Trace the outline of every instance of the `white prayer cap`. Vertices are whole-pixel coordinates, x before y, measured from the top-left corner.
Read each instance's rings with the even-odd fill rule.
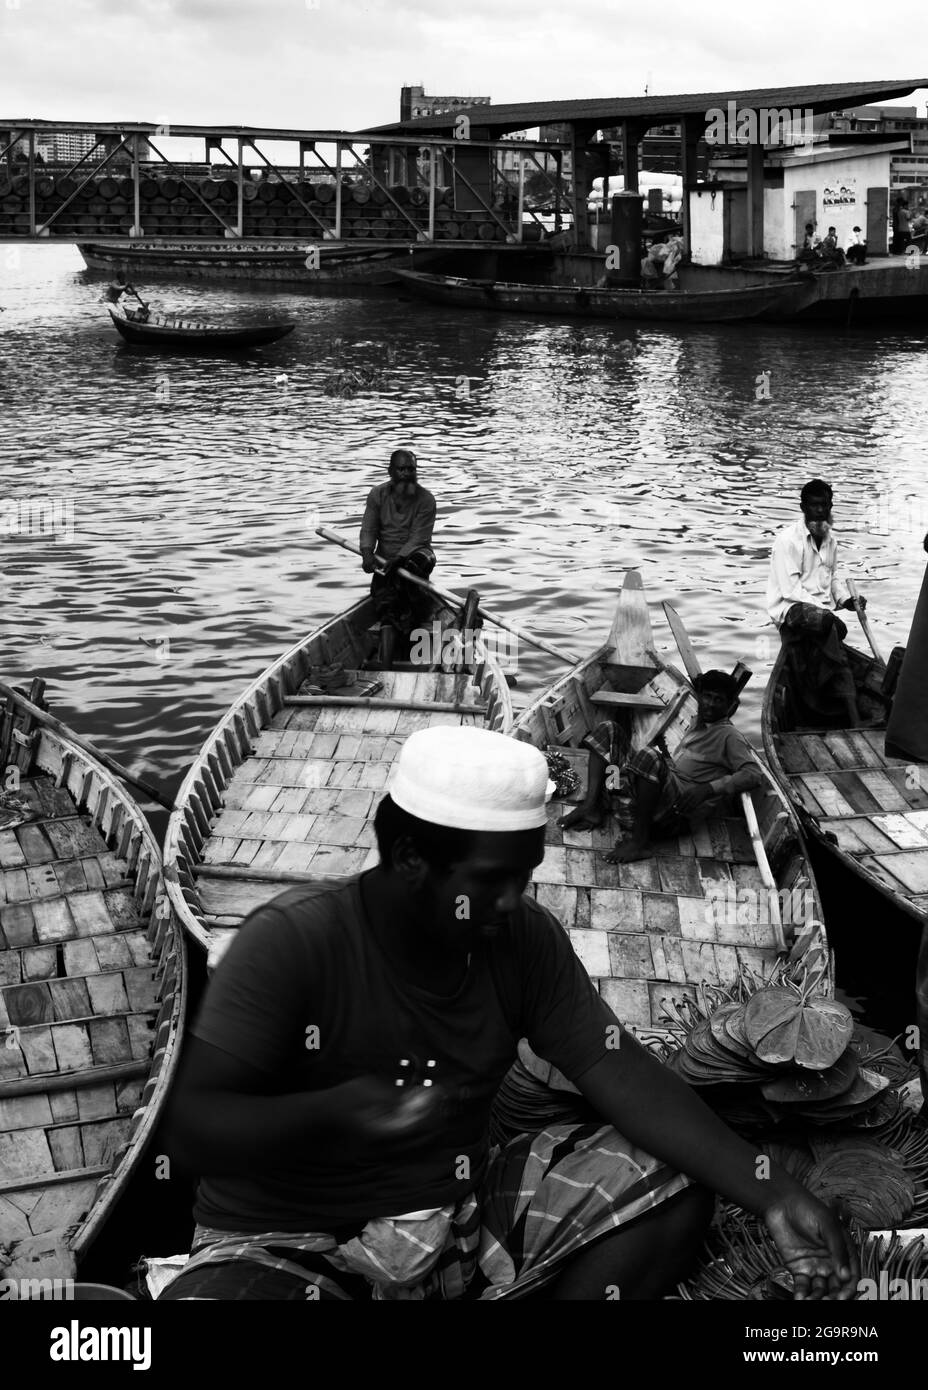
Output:
[[[543,827],[546,823],[545,801],[549,774],[545,757],[531,745],[497,733],[469,726],[432,726],[411,734],[401,749],[387,790],[395,804],[422,821],[447,827],[495,832],[510,832]]]

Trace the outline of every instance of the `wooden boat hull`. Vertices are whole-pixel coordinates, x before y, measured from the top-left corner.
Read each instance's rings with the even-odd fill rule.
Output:
[[[174,350],[211,351],[239,350],[271,343],[288,335],[295,327],[294,323],[231,327],[155,316],[144,322],[130,320],[108,305],[113,323],[120,335],[128,342],[134,345]]]
[[[0,1234],[12,1261],[0,1273],[2,1279],[68,1279],[115,1207],[156,1126],[175,1068],[183,1023],[186,985],[185,944],[164,897],[160,851],[148,824],[124,789],[99,762],[64,738],[43,728],[25,737],[32,742],[15,797],[26,817],[0,830],[0,870],[4,906],[0,907],[0,1032],[7,1034],[0,1048]],[[10,739],[11,716],[4,718],[5,764],[24,750]]]
[[[908,916],[922,922],[928,919],[928,765],[885,756],[885,726],[863,730],[847,730],[837,722],[830,730],[796,730],[796,694],[791,690],[789,674],[782,650],[772,671],[765,694],[762,725],[765,750],[773,775],[825,849]],[[875,659],[846,646],[864,713],[874,714],[886,705],[878,696],[886,666]]]
[[[768,772],[765,787],[751,793],[765,848],[777,885],[776,904],[764,886],[743,818],[690,823],[689,833],[658,842],[658,854],[645,860],[613,866],[600,857],[617,839],[618,826],[612,817],[601,829],[581,831],[560,830],[556,821],[573,807],[558,798],[549,803],[546,858],[536,871],[531,891],[565,926],[578,955],[611,1008],[641,1039],[665,1035],[676,1002],[695,995],[702,984],[732,986],[743,969],[767,977],[779,955],[775,917],[780,914],[788,947],[826,946],[819,893],[799,824]],[[650,742],[661,727],[671,755],[696,714],[696,700],[685,677],[671,665],[658,666],[644,654],[655,645],[647,625],[644,642],[629,643],[626,631],[614,629],[612,642],[565,674],[519,717],[512,734],[542,749],[561,751],[584,779],[588,754],[577,745],[591,724],[605,716],[594,702],[605,692],[619,693],[622,702],[608,713],[623,722],[634,749]],[[540,1079],[559,1087],[570,1088],[545,1064],[530,1067]],[[833,977],[829,971],[823,988],[833,992]]]
[[[472,723],[507,733],[512,724],[512,706],[504,674],[490,654],[470,674],[432,673],[425,667],[400,671],[362,671],[362,665],[375,646],[373,601],[366,597],[291,648],[248,687],[211,732],[178,793],[165,840],[165,886],[179,921],[198,944],[216,957],[247,913],[297,882],[351,875],[377,861],[371,817],[387,782],[392,762],[404,738],[417,728],[436,723]],[[376,680],[382,687],[371,697],[333,689],[321,704],[291,705],[313,666],[343,665],[353,688]],[[452,614],[436,601],[431,621],[449,621]],[[473,707],[474,714],[442,708],[447,705]]]
[[[542,285],[484,281],[401,270],[398,275],[410,294],[433,303],[496,312],[578,316],[617,320],[692,322],[701,323],[790,318],[813,302],[818,292],[813,276],[793,280],[771,279],[771,283],[719,290],[691,291],[611,289],[568,285]]]

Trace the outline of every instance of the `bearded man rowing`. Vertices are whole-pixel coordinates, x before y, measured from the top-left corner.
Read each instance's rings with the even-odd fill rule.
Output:
[[[384,667],[393,663],[397,634],[407,639],[413,629],[427,624],[431,611],[430,601],[418,587],[403,580],[395,571],[401,567],[426,579],[434,568],[435,558],[431,543],[436,514],[436,503],[432,494],[418,483],[416,455],[411,449],[400,448],[391,453],[388,482],[370,489],[360,531],[360,547],[364,572],[373,574],[371,589],[376,614],[381,624],[379,661]],[[376,558],[386,563],[379,571]]]

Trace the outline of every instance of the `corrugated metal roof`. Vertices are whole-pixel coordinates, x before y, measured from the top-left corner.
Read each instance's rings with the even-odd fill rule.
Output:
[[[928,87],[928,77],[909,79],[810,85],[663,96],[562,100],[470,107],[448,113],[368,128],[367,134],[397,133],[452,133],[455,121],[463,114],[471,120],[473,126],[499,134],[569,121],[593,123],[594,128],[610,127],[630,118],[650,119],[656,124],[678,121],[683,115],[702,116],[712,108],[726,109],[728,101],[734,101],[737,108],[811,108],[815,114],[837,109],[845,105],[873,103],[909,94],[916,89]]]

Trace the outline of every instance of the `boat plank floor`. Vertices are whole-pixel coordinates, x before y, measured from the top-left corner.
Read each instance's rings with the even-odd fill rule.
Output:
[[[17,1243],[14,1259],[28,1260],[29,1242],[60,1232],[66,1242],[97,1199],[99,1182],[134,1131],[149,1070],[161,988],[147,928],[140,915],[127,860],[112,852],[99,826],[46,771],[24,776],[15,795],[31,819],[0,833],[0,1029],[13,1030],[0,1052],[0,1223],[5,1237]],[[126,1069],[116,1079],[102,1074],[114,1066]],[[52,748],[45,759],[61,761],[61,750]],[[113,819],[109,810],[103,816],[104,827]]]
[[[695,992],[695,982],[734,985],[742,965],[756,971],[769,968],[777,957],[774,927],[765,914],[764,886],[744,826],[733,820],[693,823],[693,836],[677,836],[658,843],[659,853],[648,859],[617,865],[606,864],[595,851],[613,847],[618,831],[614,822],[590,832],[561,832],[555,820],[572,809],[574,803],[554,799],[549,805],[545,860],[535,871],[529,891],[565,926],[577,954],[611,1008],[633,1028],[650,1029],[666,1027],[665,1004]],[[746,902],[745,888],[755,893],[754,921],[749,910],[739,911],[737,922],[712,909],[710,896],[729,885]],[[741,862],[724,862],[713,849],[734,846]]]

